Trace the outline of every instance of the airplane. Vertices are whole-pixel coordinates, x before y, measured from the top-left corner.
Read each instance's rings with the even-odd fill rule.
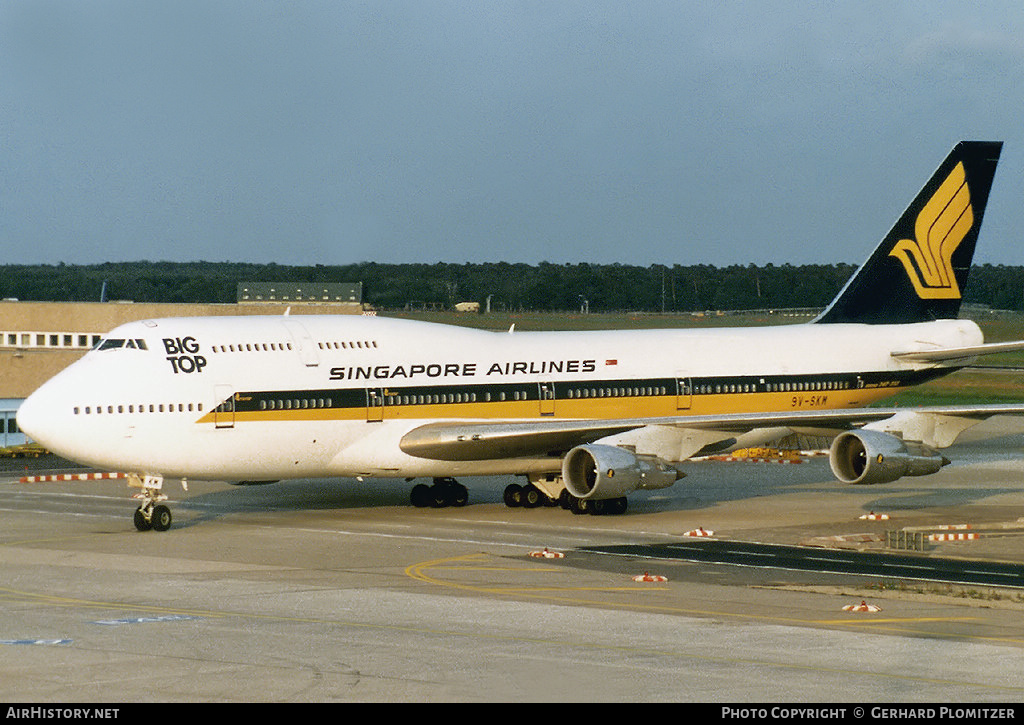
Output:
[[[506,487],[505,504],[529,507],[557,502],[577,513],[623,514],[630,492],[669,487],[684,476],[678,464],[696,456],[769,443],[795,431],[834,435],[828,458],[836,479],[850,484],[872,484],[936,472],[949,461],[940,453],[965,429],[992,415],[1024,413],[1022,406],[864,407],[907,388],[952,373],[986,354],[1024,348],[1024,341],[986,344],[976,323],[957,317],[1002,143],[960,141],[862,266],[818,318],[803,324],[749,328],[548,332],[492,331],[375,316],[280,315],[153,319],[118,326],[82,358],[37,389],[20,407],[17,424],[33,439],[58,455],[96,468],[126,472],[141,491],[133,522],[139,530],[167,530],[173,520],[163,492],[164,478],[218,480],[247,484],[322,477],[433,479],[411,487],[414,506],[465,506],[469,493],[456,476],[524,476],[527,482]]]

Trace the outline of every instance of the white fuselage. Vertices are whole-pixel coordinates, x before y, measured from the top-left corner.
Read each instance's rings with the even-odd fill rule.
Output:
[[[163,319],[123,325],[107,335],[102,344],[39,389],[20,407],[19,424],[27,434],[59,455],[100,468],[176,477],[227,480],[270,480],[302,477],[479,475],[557,470],[558,461],[508,459],[448,462],[410,456],[399,450],[399,441],[408,431],[433,421],[609,419],[859,407],[955,368],[896,361],[891,352],[977,345],[983,341],[979,328],[970,321],[952,320],[904,325],[806,324],[780,327],[589,332],[495,332],[378,317],[334,316],[249,316]]]

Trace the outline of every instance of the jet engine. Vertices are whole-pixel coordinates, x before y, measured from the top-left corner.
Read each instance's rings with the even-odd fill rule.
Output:
[[[669,487],[685,475],[661,459],[650,456],[639,456],[620,447],[597,444],[575,446],[564,458],[562,464],[562,476],[567,490],[574,496],[581,499],[599,500],[617,498],[638,489],[659,489]]]
[[[905,476],[915,476],[932,474],[951,461],[932,449],[919,443],[907,442],[891,434],[869,430],[841,432],[834,440],[829,451],[829,460],[833,474],[842,482],[854,484],[873,484],[890,482]]]

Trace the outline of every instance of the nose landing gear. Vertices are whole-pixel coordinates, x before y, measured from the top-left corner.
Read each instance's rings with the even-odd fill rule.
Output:
[[[129,474],[128,481],[129,487],[140,488],[141,492],[134,495],[134,498],[141,500],[141,504],[134,513],[133,520],[136,529],[140,531],[156,530],[160,532],[167,531],[171,526],[173,518],[169,507],[163,504],[168,498],[162,491],[163,477],[151,475],[141,477],[137,474]],[[187,483],[183,478],[182,485],[187,491]]]
[[[172,522],[172,516],[169,508],[165,505],[150,505],[148,511],[148,517],[146,508],[143,506],[138,507],[134,514],[134,524],[138,531],[146,531],[152,529],[158,531],[165,531],[169,529]]]

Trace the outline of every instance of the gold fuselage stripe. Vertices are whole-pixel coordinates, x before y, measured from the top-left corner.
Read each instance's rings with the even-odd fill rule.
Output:
[[[787,384],[773,384],[773,390],[754,389],[747,392],[714,392],[729,389],[729,385],[702,384],[686,378],[651,381],[632,381],[633,385],[622,385],[623,381],[547,384],[564,395],[568,384],[574,397],[538,398],[538,383],[522,383],[523,399],[485,400],[482,386],[470,403],[470,386],[402,389],[391,387],[304,391],[271,391],[255,393],[239,393],[197,421],[201,423],[232,422],[400,420],[446,419],[607,419],[684,416],[706,416],[746,413],[818,410],[861,407],[890,396],[906,388],[950,371],[946,369],[942,373],[878,374],[869,382],[848,383],[846,388],[838,382],[790,383],[790,387],[807,386],[815,389],[779,390]],[[404,402],[424,399],[455,402]],[[588,397],[579,397],[582,388],[588,391]],[[441,391],[424,395],[425,390]],[[650,394],[632,394],[639,390]]]

